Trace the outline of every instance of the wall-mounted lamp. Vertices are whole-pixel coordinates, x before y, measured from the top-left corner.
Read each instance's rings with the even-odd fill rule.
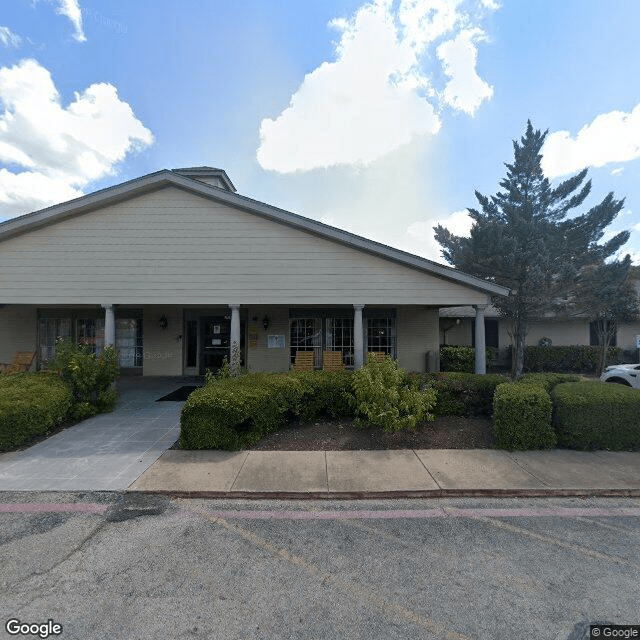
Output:
[[[159,321],[159,325],[161,329],[166,330],[168,326],[168,321],[167,316],[163,314],[160,318]]]
[[[263,319],[263,326],[265,331],[267,331],[268,327],[269,327],[270,321],[266,313]]]

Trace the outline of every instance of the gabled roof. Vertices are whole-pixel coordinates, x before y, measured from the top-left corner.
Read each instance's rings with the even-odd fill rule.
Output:
[[[237,194],[230,180],[226,178],[234,191],[214,186],[184,174],[188,172],[220,172],[226,176],[226,172],[208,167],[197,167],[174,170],[161,170],[84,196],[0,223],[0,242],[14,236],[24,234],[36,229],[147,193],[171,186],[184,190],[216,202],[222,203],[279,223],[284,224],[403,265],[465,285],[492,295],[508,295],[509,289],[426,259],[360,236]]]

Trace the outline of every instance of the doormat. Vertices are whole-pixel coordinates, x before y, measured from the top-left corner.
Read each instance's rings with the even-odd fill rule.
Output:
[[[188,397],[191,393],[202,386],[198,385],[186,385],[188,386],[183,386],[176,390],[160,398],[155,401],[186,401]]]

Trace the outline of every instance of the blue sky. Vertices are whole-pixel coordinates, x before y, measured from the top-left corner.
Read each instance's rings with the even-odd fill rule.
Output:
[[[527,119],[550,132],[544,150],[544,168],[550,179],[561,180],[587,166],[594,186],[587,206],[596,205],[610,190],[627,205],[609,230],[631,229],[631,239],[623,249],[640,265],[640,59],[637,41],[640,4],[634,0],[379,0],[237,0],[7,0],[0,10],[0,221],[164,168],[207,165],[224,168],[241,194],[441,262],[431,227],[440,222],[459,235],[469,230],[466,208],[476,206],[474,191],[495,194],[512,154],[512,140],[523,135]]]

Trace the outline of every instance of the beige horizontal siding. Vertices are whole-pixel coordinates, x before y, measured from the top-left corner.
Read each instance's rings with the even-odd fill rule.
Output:
[[[183,375],[183,311],[181,307],[145,307],[143,314],[143,325],[144,329],[143,344],[143,376],[170,376]],[[159,318],[164,315],[167,319],[167,329],[162,329],[159,322]]]
[[[253,371],[287,371],[289,367],[290,340],[289,319],[289,311],[287,307],[253,306],[248,309],[247,315],[249,319],[247,330],[246,350],[247,366]],[[268,348],[268,335],[285,335],[285,349]],[[263,319],[265,315],[269,318],[269,328],[265,331],[263,325]],[[257,337],[255,347],[251,343],[252,335]],[[253,317],[257,317],[258,321],[253,321]]]
[[[429,351],[432,355],[432,361],[437,371],[438,366],[439,346],[439,317],[437,309],[402,307],[397,309],[397,356],[399,365],[409,372],[424,372],[426,368],[426,355]]]
[[[261,217],[193,195],[172,186],[0,242],[0,303],[69,304],[112,302],[118,304],[285,304],[335,304],[339,303],[448,305],[486,303],[486,295],[470,288]]]

